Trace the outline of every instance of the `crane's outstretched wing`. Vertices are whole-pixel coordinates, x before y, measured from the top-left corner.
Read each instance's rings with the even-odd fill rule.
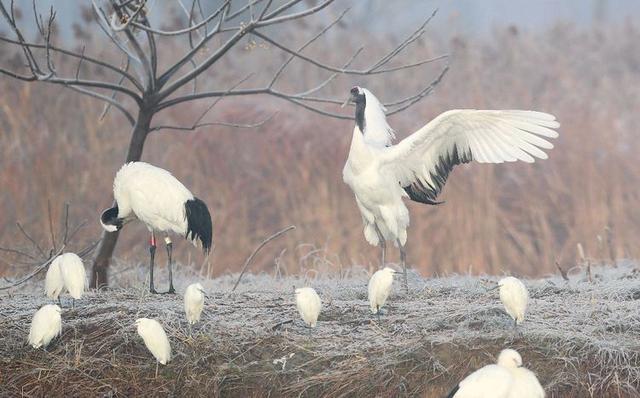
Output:
[[[553,115],[540,112],[516,110],[452,110],[441,114],[426,125],[394,146],[386,148],[381,155],[380,167],[395,176],[412,200],[430,204],[439,204],[435,200],[445,184],[448,176],[455,165],[475,160],[480,163],[500,163],[520,160],[531,163],[535,158],[546,159],[548,155],[541,149],[551,149],[554,145],[541,137],[555,138],[559,135],[554,129],[560,126]]]

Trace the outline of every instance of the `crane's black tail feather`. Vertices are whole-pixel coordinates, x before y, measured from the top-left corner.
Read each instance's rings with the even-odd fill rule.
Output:
[[[195,197],[191,200],[188,200],[185,204],[186,215],[188,224],[185,238],[195,241],[198,238],[202,244],[202,248],[206,255],[210,250],[212,245],[212,223],[210,213],[205,203],[201,200]]]

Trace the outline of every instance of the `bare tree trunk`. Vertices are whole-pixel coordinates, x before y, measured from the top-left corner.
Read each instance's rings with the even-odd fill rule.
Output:
[[[104,231],[102,235],[100,245],[92,267],[90,288],[100,288],[108,286],[108,269],[112,255],[116,245],[119,234],[119,232],[108,232]],[[139,161],[141,157],[146,139],[149,132],[150,123],[154,113],[153,109],[144,108],[140,108],[136,122],[133,128],[127,155],[126,162]]]

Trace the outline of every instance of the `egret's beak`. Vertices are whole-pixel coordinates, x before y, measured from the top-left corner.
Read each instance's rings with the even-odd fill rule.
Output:
[[[485,291],[489,292],[497,289],[501,286],[499,285],[497,285],[494,287],[490,288]]]
[[[206,292],[202,289],[198,289],[205,297],[206,298],[207,296]]]

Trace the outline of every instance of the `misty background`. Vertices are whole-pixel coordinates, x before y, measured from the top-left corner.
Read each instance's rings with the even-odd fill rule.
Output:
[[[554,113],[562,125],[549,159],[534,164],[480,165],[457,166],[439,199],[447,202],[438,207],[410,204],[412,224],[408,232],[408,264],[425,275],[458,272],[540,275],[555,272],[555,261],[569,268],[576,262],[576,243],[581,243],[594,261],[640,257],[637,239],[640,228],[640,173],[636,159],[640,77],[640,2],[630,1],[411,1],[340,1],[306,21],[276,35],[296,47],[346,8],[352,7],[344,21],[309,50],[334,66],[344,63],[361,44],[366,48],[356,67],[389,50],[436,9],[440,9],[423,37],[401,55],[401,62],[449,54],[449,58],[420,69],[369,78],[338,77],[324,92],[341,96],[355,84],[367,86],[381,99],[397,97],[433,79],[447,62],[451,69],[435,92],[417,105],[389,120],[402,139],[445,110],[456,108],[521,108]],[[292,273],[341,271],[354,264],[377,268],[379,251],[365,242],[360,217],[351,192],[342,181],[342,168],[347,154],[354,122],[324,118],[268,96],[225,99],[206,117],[212,121],[251,122],[277,112],[270,121],[256,129],[209,127],[193,132],[153,132],[146,144],[143,160],[168,169],[209,205],[214,221],[214,252],[206,259],[188,243],[174,239],[176,261],[210,276],[237,271],[261,239],[290,224],[298,228],[267,247],[253,266],[253,271]],[[28,247],[14,224],[19,221],[44,243],[48,238],[48,206],[55,221],[60,219],[64,202],[70,202],[72,221],[88,221],[70,248],[81,247],[100,236],[99,213],[112,203],[112,179],[124,160],[130,129],[120,115],[112,111],[102,118],[103,103],[55,86],[25,84],[0,75],[0,247]],[[37,1],[43,14],[52,3],[57,11],[57,45],[78,49],[84,41],[88,54],[110,57],[108,41],[92,19],[90,9],[73,2]],[[252,46],[250,40],[208,73],[200,84],[226,88],[258,64],[257,82],[287,58],[270,46]],[[121,235],[114,257],[133,267],[147,259],[147,230],[140,223],[128,225]],[[159,121],[190,125],[210,103],[203,101],[166,112]],[[163,13],[163,2],[150,2],[150,16],[170,28],[183,27],[186,21],[177,8]],[[299,65],[286,84],[299,89],[325,73]],[[23,27],[35,35],[29,2],[17,1]],[[9,257],[0,258],[0,273],[9,274],[25,272]],[[20,69],[15,49],[0,44],[0,58]],[[165,57],[171,57],[181,44],[167,40]],[[391,249],[387,259],[398,262],[398,251]],[[3,20],[0,32],[9,32]]]

